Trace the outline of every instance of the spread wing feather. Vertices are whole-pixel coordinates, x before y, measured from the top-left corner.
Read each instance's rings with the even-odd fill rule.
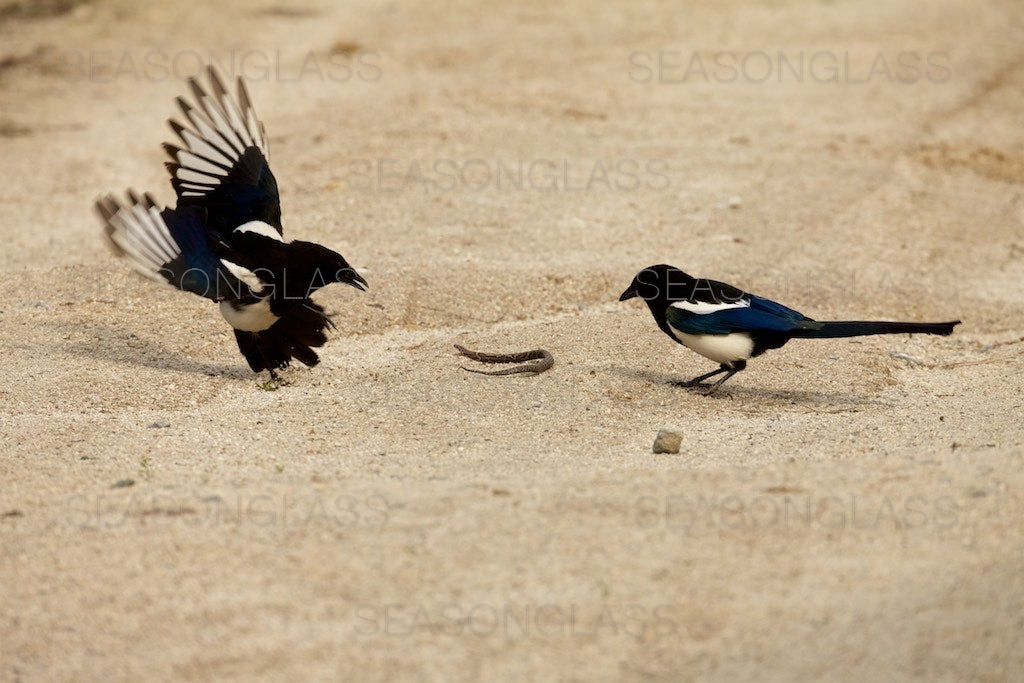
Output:
[[[94,206],[104,225],[104,234],[109,245],[117,255],[126,258],[136,271],[146,277],[216,301],[241,298],[251,293],[250,288],[231,272],[209,246],[209,234],[204,224],[203,210],[198,208],[168,209],[161,211],[149,193],[140,197],[129,190],[126,203],[122,203],[110,195],[98,200]]]
[[[164,143],[164,149],[172,160],[166,164],[180,207],[200,207],[205,209],[209,229],[228,235],[239,225],[256,220],[268,223],[283,235],[278,187],[268,162],[269,157],[265,131],[255,112],[243,79],[237,81],[237,97],[232,95],[213,66],[207,69],[208,89],[192,78],[188,81],[193,103],[180,97],[176,100],[185,123],[173,119],[168,122],[181,144]]]

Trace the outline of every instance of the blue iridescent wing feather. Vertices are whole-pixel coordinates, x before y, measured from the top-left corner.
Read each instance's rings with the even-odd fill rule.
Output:
[[[750,306],[727,308],[709,313],[696,313],[669,306],[666,312],[666,318],[671,327],[683,333],[697,335],[707,334],[722,335],[734,332],[769,333],[784,333],[803,328],[804,324],[811,321],[800,313],[774,301],[753,295],[747,295]]]

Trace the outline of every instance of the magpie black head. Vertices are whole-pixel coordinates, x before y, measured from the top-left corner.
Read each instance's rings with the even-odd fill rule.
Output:
[[[291,264],[298,264],[312,271],[310,293],[316,289],[334,283],[346,284],[364,292],[368,287],[368,283],[346,260],[342,255],[328,248],[318,244],[296,240],[289,243],[290,259]]]
[[[619,301],[624,301],[637,297],[645,300],[652,309],[658,306],[667,306],[669,302],[685,297],[692,291],[695,280],[689,275],[675,267],[664,264],[656,264],[641,270],[634,278],[630,285],[619,297]]]

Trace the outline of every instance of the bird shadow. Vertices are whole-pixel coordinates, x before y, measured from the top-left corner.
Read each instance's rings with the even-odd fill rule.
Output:
[[[889,406],[891,402],[842,393],[818,391],[778,389],[770,389],[733,384],[725,384],[713,394],[707,396],[708,399],[737,398],[755,398],[761,401],[831,407],[839,407],[852,408],[858,406]],[[627,379],[645,381],[657,384],[670,386],[681,391],[690,392],[698,396],[703,396],[711,384],[704,384],[697,386],[687,386],[687,380],[670,374],[617,366],[610,367],[611,373]]]
[[[130,335],[122,328],[100,323],[91,323],[89,329],[91,339],[87,341],[73,341],[61,346],[53,346],[53,352],[62,353],[125,365],[144,367],[193,375],[202,375],[249,381],[256,376],[243,364],[229,364],[204,361],[188,357],[180,350],[169,349],[154,339]]]

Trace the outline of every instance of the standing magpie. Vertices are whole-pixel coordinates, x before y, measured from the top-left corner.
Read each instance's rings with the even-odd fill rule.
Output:
[[[743,291],[729,284],[691,276],[673,266],[657,264],[640,271],[620,297],[621,302],[638,296],[646,302],[658,326],[672,339],[720,365],[717,369],[683,384],[688,387],[703,386],[702,382],[721,373],[726,375],[710,386],[707,394],[714,393],[726,380],[745,368],[747,359],[784,345],[793,338],[833,338],[883,334],[914,333],[949,335],[960,321],[937,323],[919,323],[872,321],[819,322],[781,304]]]
[[[264,127],[254,112],[243,78],[237,78],[237,97],[231,97],[213,66],[208,68],[209,93],[193,77],[188,82],[194,98],[194,105],[180,97],[176,100],[187,124],[172,119],[168,122],[183,146],[167,143],[162,146],[172,160],[166,163],[177,198],[176,208],[161,209],[151,195],[128,192],[124,204],[109,194],[95,203],[109,246],[143,275],[218,302],[221,315],[232,326],[239,349],[254,372],[269,371],[272,381],[293,358],[311,367],[320,361],[313,348],[325,345],[327,328],[337,329],[323,308],[309,297],[322,286],[340,282],[364,291],[367,283],[340,254],[316,243],[284,240],[277,183],[268,163],[269,155]]]

